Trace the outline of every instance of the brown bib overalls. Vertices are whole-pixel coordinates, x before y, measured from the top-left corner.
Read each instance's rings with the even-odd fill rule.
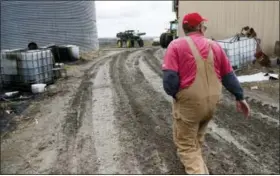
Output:
[[[213,52],[211,46],[211,41],[209,41],[209,53],[207,59],[203,59],[199,53],[194,43],[190,37],[186,37],[186,38],[196,62],[197,69],[196,74],[195,81],[188,87],[179,91],[176,96],[177,100],[173,102],[173,134],[174,142],[177,148],[177,153],[181,161],[185,167],[185,172],[188,174],[209,174],[208,170],[202,156],[202,149],[204,134],[209,121],[211,120],[217,104],[220,98],[221,94],[222,85],[216,74],[214,66]]]

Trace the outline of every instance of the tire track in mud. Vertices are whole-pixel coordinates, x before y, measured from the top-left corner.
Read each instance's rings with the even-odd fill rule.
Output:
[[[215,118],[209,126],[210,133],[206,134],[206,144],[205,153],[210,172],[211,170],[216,174],[226,174],[230,173],[239,174],[258,174],[262,173],[266,174],[275,173],[280,173],[277,169],[279,162],[277,160],[279,156],[279,134],[277,135],[279,128],[279,123],[277,124],[272,117],[266,117],[266,119],[258,117],[251,121],[252,125],[246,123],[243,116],[235,112],[232,107],[234,103],[228,105],[228,101],[233,101],[227,96],[224,97],[227,103],[224,102],[223,106],[219,107],[216,116],[219,118]],[[153,67],[151,67],[149,63],[145,62],[150,69],[145,68],[144,64],[140,64],[140,67],[145,76],[153,86],[155,89],[160,87],[161,81],[151,72],[155,72]],[[270,140],[274,140],[267,148],[263,154],[262,152],[263,148],[255,141],[265,141],[265,136],[266,138],[271,131],[273,137],[270,136]],[[254,108],[252,110],[260,113],[264,111]],[[240,126],[247,127],[240,131]],[[262,132],[262,136],[255,132],[258,131]],[[164,94],[163,90],[158,91]],[[238,122],[234,119],[238,117]],[[247,145],[255,146],[252,148]],[[267,159],[262,160],[263,156]],[[229,93],[223,93],[227,95]],[[272,164],[277,162],[278,164]]]
[[[57,159],[52,169],[51,174],[70,174],[68,173],[77,174],[90,174],[95,173],[98,169],[98,164],[96,161],[96,151],[94,147],[94,141],[92,133],[92,129],[93,123],[91,118],[92,116],[92,99],[93,95],[92,93],[93,83],[91,80],[95,78],[97,73],[99,69],[111,56],[107,56],[107,57],[97,60],[85,73],[83,80],[82,80],[77,92],[74,96],[70,103],[67,115],[65,117],[65,121],[62,125],[62,134],[58,135],[57,143],[58,143],[57,147],[58,153]]]
[[[162,78],[163,76],[163,74],[162,71],[159,69],[160,67],[159,61],[158,63],[157,60],[155,57],[151,57],[152,55],[147,56],[146,54],[144,57],[143,55],[143,61],[145,61],[149,66],[158,76]]]
[[[278,121],[280,120],[279,113],[279,102],[278,100],[278,105],[272,104],[272,105],[266,102],[259,100],[260,99],[253,96],[255,95],[250,95],[252,96],[247,96],[245,97],[248,103],[250,104],[251,108],[258,109],[260,110],[263,115],[268,116],[272,118],[273,118]]]
[[[114,87],[113,86],[114,93],[113,97],[114,97],[115,110],[114,115],[116,117],[119,122],[116,122],[115,125],[119,130],[119,139],[122,150],[121,152],[122,156],[119,162],[122,163],[121,168],[124,172],[128,172],[126,174],[142,174],[142,173],[139,169],[139,164],[133,152],[133,150],[134,146],[132,142],[129,142],[134,138],[125,130],[121,130],[125,128],[123,124],[131,118],[133,118],[134,117],[129,114],[132,114],[131,109],[128,103],[127,97],[121,86],[120,80],[119,82],[120,77],[116,75],[119,73],[115,70],[117,70],[119,66],[117,64],[120,56],[116,56],[111,60],[110,65],[110,71],[109,71],[112,82]],[[126,56],[130,52],[126,52],[121,56]],[[122,173],[119,174],[124,174]]]
[[[157,49],[156,49],[152,51],[152,55],[157,59],[160,64],[162,64],[164,56],[166,50],[161,48]]]
[[[119,54],[115,54],[99,60],[87,71],[77,93],[74,97],[63,125],[63,134],[59,137],[57,146],[59,153],[57,160],[53,167],[53,173],[68,173],[91,174],[99,172],[106,174],[184,174],[184,170],[176,154],[176,150],[172,140],[172,123],[170,102],[160,86],[162,74],[160,61],[150,49],[141,51],[133,50],[126,50]],[[215,174],[279,174],[279,151],[279,123],[275,120],[279,119],[274,112],[269,111],[264,107],[252,106],[253,114],[250,120],[246,121],[241,115],[236,113],[228,93],[224,93],[223,104],[219,107],[212,125],[208,126],[210,131],[206,134],[205,156],[209,170]],[[115,110],[112,119],[105,119],[110,116],[95,112],[102,97],[112,96]],[[95,85],[97,72],[107,72],[103,65],[109,64],[109,75],[112,81],[105,84]],[[109,136],[115,135],[114,139],[110,138],[102,140],[102,132],[101,121],[108,122],[110,129],[104,129]],[[112,94],[105,94],[96,95],[96,89],[108,88],[108,83],[113,86]],[[108,151],[111,142],[113,150]]]
[[[224,98],[217,111],[216,116],[220,118],[214,118],[214,122],[219,126],[224,128],[229,129],[229,132],[235,139],[237,141],[250,151],[250,152],[254,157],[249,158],[251,161],[251,165],[256,165],[255,169],[250,171],[250,173],[255,174],[274,174],[279,173],[279,123],[276,122],[270,119],[275,119],[269,115],[269,120],[258,116],[263,114],[262,109],[258,109],[252,106],[252,115],[249,120],[245,120],[241,113],[235,113],[234,105],[234,101],[228,93],[224,93]],[[247,156],[248,161],[248,153]]]
[[[124,163],[123,167],[133,165],[139,168],[142,174],[164,174],[185,173],[176,155],[176,151],[172,141],[172,134],[171,125],[168,121],[168,117],[170,120],[170,107],[168,102],[164,100],[161,94],[157,93],[145,79],[138,66],[139,62],[138,57],[130,58],[128,51],[126,54],[121,55],[116,59],[112,60],[110,68],[111,78],[112,78],[115,92],[115,103],[117,107],[115,115],[119,120],[120,137],[121,145],[126,148],[122,162]],[[134,67],[131,69],[127,69],[125,65],[127,59],[133,62]],[[134,156],[137,160],[132,164],[127,162],[133,160]],[[130,77],[135,74],[134,78]],[[130,72],[134,70],[134,74]]]
[[[109,62],[106,62],[106,64],[100,68],[94,80],[94,86],[92,91],[94,92],[92,113],[93,127],[97,159],[99,166],[98,171],[94,174],[118,174],[120,170],[120,166],[119,159],[121,157],[119,153],[120,150],[118,138],[118,130],[114,124],[116,120],[114,116],[113,93],[112,89],[112,85],[109,74]]]
[[[155,90],[157,88],[162,88],[161,82],[158,77],[156,79],[156,75],[153,74],[156,73],[155,68],[159,73],[160,67],[150,66],[152,65],[151,62],[147,62],[147,58],[142,58],[144,61],[150,69],[146,69],[148,68],[144,65],[146,64],[140,64],[140,69],[141,69],[143,73],[147,73],[145,75],[146,77],[153,86]],[[222,139],[226,141],[224,142],[233,142],[234,145],[236,145],[236,147],[243,147],[237,142],[236,142],[234,138],[229,134],[227,130],[223,128],[219,128],[219,130],[216,130],[217,126],[215,123],[213,123],[209,125],[210,129],[212,127],[214,133],[210,133],[210,138],[219,138],[220,141],[221,136],[224,137],[223,135],[227,135],[227,138],[224,138]],[[170,103],[172,102],[172,98],[165,96],[165,97]],[[162,91],[164,90],[162,89],[157,92],[159,92],[165,95],[166,94]],[[207,144],[204,148],[205,151],[209,150],[209,147],[207,148]],[[246,151],[248,150],[244,149],[245,152],[248,152]],[[212,170],[210,169],[209,169],[210,171]],[[237,148],[240,149],[242,148]]]

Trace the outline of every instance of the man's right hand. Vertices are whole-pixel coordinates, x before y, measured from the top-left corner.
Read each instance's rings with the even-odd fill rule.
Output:
[[[250,112],[250,108],[247,102],[245,101],[247,100],[243,100],[239,101],[236,101],[236,107],[238,112],[242,112],[246,118],[249,118]]]

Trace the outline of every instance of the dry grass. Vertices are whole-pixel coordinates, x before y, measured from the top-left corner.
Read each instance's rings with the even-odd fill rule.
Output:
[[[153,42],[152,40],[144,40],[144,47],[151,47]]]
[[[99,57],[99,50],[91,50],[93,51],[85,52],[81,53],[80,55],[81,59],[87,60],[91,60],[95,58]]]
[[[271,81],[254,82],[246,83],[242,83],[242,87],[244,87],[246,89],[251,89],[251,87],[256,86],[258,87],[258,91],[260,91],[266,93],[269,97],[273,97],[278,98],[279,96],[279,80],[269,80]]]
[[[260,65],[257,63],[253,65],[253,64],[248,65],[247,67],[241,70],[236,72],[237,75],[248,75],[257,73],[262,72],[269,72],[277,74],[279,74],[279,67],[275,67],[277,66],[270,68],[265,68]]]
[[[246,89],[251,89],[251,87],[256,86],[258,87],[257,90],[266,93],[268,96],[273,97],[279,97],[279,80],[268,80],[270,81],[252,82],[248,82],[240,84]],[[259,65],[260,64],[256,64],[254,65],[250,65],[246,68],[237,72],[236,74],[239,75],[248,75],[257,73],[262,72],[271,72],[275,74],[279,74],[279,67],[268,68],[264,68]]]
[[[100,45],[100,49],[116,48],[118,48],[117,43],[113,42],[111,43],[109,43]],[[151,47],[152,46],[152,42],[154,41],[150,40],[143,40],[144,42],[144,47]],[[139,48],[138,44],[136,41],[134,48]],[[125,47],[126,46],[122,47],[125,48]]]

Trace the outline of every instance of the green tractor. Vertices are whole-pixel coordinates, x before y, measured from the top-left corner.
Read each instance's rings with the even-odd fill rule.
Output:
[[[161,34],[160,39],[160,46],[163,48],[167,48],[171,41],[178,38],[178,33],[177,35],[178,29],[178,20],[173,20],[175,21],[170,21],[170,26],[167,32]]]
[[[126,48],[132,48],[134,47],[136,42],[137,42],[139,47],[143,47],[144,46],[144,42],[142,38],[141,37],[141,36],[147,34],[145,33],[135,33],[135,31],[133,30],[125,30],[127,31],[117,33],[116,36],[118,38],[117,42],[117,46],[120,48],[122,48],[125,44]]]

